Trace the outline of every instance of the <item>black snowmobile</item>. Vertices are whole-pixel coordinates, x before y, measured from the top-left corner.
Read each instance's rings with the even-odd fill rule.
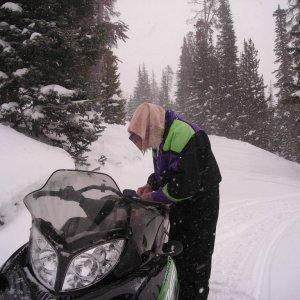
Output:
[[[168,241],[169,222],[167,206],[140,201],[133,190],[125,190],[122,194],[116,183],[110,176],[101,173],[69,170],[58,170],[51,175],[44,187],[26,196],[24,202],[32,216],[32,228],[29,242],[16,251],[2,267],[0,271],[0,299],[126,299],[155,300],[177,299],[179,289],[176,268],[171,256],[181,253],[181,243],[174,241]]]

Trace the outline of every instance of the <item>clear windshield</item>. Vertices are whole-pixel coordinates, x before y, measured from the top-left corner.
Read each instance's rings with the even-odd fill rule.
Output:
[[[33,219],[43,221],[53,228],[58,234],[70,242],[92,232],[105,232],[125,228],[127,220],[127,214],[126,205],[122,202],[121,193],[113,179],[105,174],[90,172],[67,170],[59,170],[52,174],[43,188],[30,194],[25,197],[24,202],[31,214]]]

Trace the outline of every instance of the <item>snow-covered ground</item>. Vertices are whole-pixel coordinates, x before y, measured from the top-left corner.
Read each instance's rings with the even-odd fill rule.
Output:
[[[34,140],[23,135],[6,126],[0,125],[0,217],[0,221],[6,224],[0,227],[0,265],[21,245],[27,241],[28,239],[31,220],[29,215],[22,202],[23,197],[30,192],[41,187],[53,171],[62,168],[74,168],[74,163],[71,157],[64,151],[58,148],[52,147]]]
[[[300,261],[298,257],[300,252],[300,165],[288,161],[246,143],[213,136],[211,139],[213,148],[221,168],[223,179],[221,186],[221,203],[211,281],[211,291],[209,299],[261,299],[300,300]],[[6,167],[0,169],[0,212],[3,199],[8,207],[32,189],[41,185],[55,168],[72,168],[73,164],[67,154],[60,150],[36,142],[1,126],[0,131],[1,141],[6,140],[0,146],[0,163]],[[136,188],[145,183],[148,175],[152,170],[151,154],[147,153],[143,156],[128,140],[128,136],[123,126],[108,126],[101,139],[92,145],[92,151],[89,155],[90,170],[99,166],[99,158],[104,154],[107,158],[106,165],[100,170],[113,176],[121,188]],[[31,220],[23,207],[19,206],[19,212],[14,213],[14,221],[10,216],[12,211],[8,209],[7,224],[0,226],[0,264],[20,245],[27,239]]]
[[[210,299],[252,299],[293,300],[300,299],[300,262],[299,258],[300,248],[300,183],[300,165],[288,161],[248,144],[219,137],[212,137],[211,141],[222,170],[223,180],[221,187],[221,203],[211,281],[211,292]]]

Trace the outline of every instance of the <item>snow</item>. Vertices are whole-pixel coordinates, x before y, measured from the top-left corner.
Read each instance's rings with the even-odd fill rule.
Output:
[[[13,51],[14,49],[10,46],[6,47],[3,49],[3,52],[5,52],[9,53]]]
[[[70,97],[74,96],[75,92],[74,90],[66,89],[66,88],[59,85],[52,84],[52,85],[43,86],[40,90],[41,94],[46,95],[47,95],[52,92],[56,92],[59,96]]]
[[[13,71],[13,75],[17,77],[21,77],[25,75],[29,70],[28,68],[21,68],[23,69],[19,69],[14,72]]]
[[[7,74],[3,73],[5,72],[0,71],[0,79],[7,79],[8,78]]]
[[[91,151],[89,155],[88,161],[91,165],[89,169],[93,169],[100,166],[100,172],[111,174],[122,190],[127,188],[135,189],[142,185],[144,185],[147,179],[148,174],[152,168],[151,152],[148,152],[144,155],[136,148],[132,142],[129,142],[127,133],[124,126],[120,125],[106,125],[106,129],[98,141],[94,142],[91,147]],[[102,154],[107,158],[105,166],[101,167],[101,166],[98,161]]]
[[[297,91],[291,95],[294,97],[300,97],[300,90],[298,91]]]
[[[24,35],[30,31],[26,28],[23,28],[22,33]]]
[[[35,111],[31,114],[31,118],[34,120],[41,119],[45,117],[46,116],[42,113],[38,111]]]
[[[2,110],[9,111],[9,110],[13,111],[20,105],[16,102],[8,102],[10,103],[5,103],[0,106],[0,111]]]
[[[71,157],[64,151],[58,148],[52,147],[27,137],[6,126],[0,125],[0,134],[1,138],[0,149],[0,220],[4,221],[5,225],[0,227],[0,266],[8,256],[9,256],[22,244],[28,239],[30,224],[30,217],[21,201],[25,195],[31,191],[41,187],[54,170],[62,168],[74,168],[74,163]]]
[[[1,23],[0,21],[0,27],[5,27],[10,25],[6,22],[2,21]]]
[[[299,181],[300,177],[300,165],[290,162],[268,152],[242,142],[229,140],[224,138],[212,137],[211,140],[223,174],[223,182],[221,186],[221,201],[220,214],[217,231],[211,282],[211,299],[295,299],[287,297],[279,298],[272,298],[271,295],[286,295],[292,291],[300,292],[299,284],[292,286],[290,282],[285,280],[278,282],[278,273],[291,272],[286,264],[282,264],[276,269],[270,269],[273,265],[275,249],[279,251],[278,244],[283,236],[293,235],[296,230],[292,225],[296,220],[300,220],[300,205],[299,201],[300,193]],[[300,242],[299,238],[295,241],[289,238],[286,244],[288,248],[300,249]],[[300,278],[299,267],[291,276]],[[295,254],[290,258],[297,265],[299,261]],[[288,254],[282,251],[282,257]],[[274,286],[272,290],[268,290],[270,286]]]
[[[42,36],[42,34],[35,32],[31,34],[30,39],[31,40],[33,40],[41,36]]]
[[[1,8],[9,10],[15,12],[19,12],[20,14],[23,10],[21,6],[15,3],[11,2],[8,2],[4,3],[1,7]]]
[[[1,39],[0,40],[0,45],[4,48],[11,46],[8,44],[10,43],[8,43],[5,41]]]
[[[246,143],[215,136],[210,136],[212,146],[222,172],[220,213],[216,235],[216,242],[212,268],[210,300],[276,299],[297,299],[300,293],[299,279],[300,275],[300,238],[299,234],[300,228],[300,165],[284,159]],[[10,139],[4,136],[4,140],[13,142],[13,145],[0,145],[0,156],[5,162],[6,168],[1,168],[0,184],[11,188],[17,196],[10,197],[7,203],[14,203],[14,199],[21,199],[26,192],[41,185],[50,172],[47,172],[47,167],[56,168],[63,168],[72,163],[66,154],[48,146],[43,145],[17,134],[19,139],[30,140],[27,144],[14,138]],[[128,139],[126,127],[119,125],[106,125],[107,127],[100,139],[92,144],[89,155],[90,169],[100,167],[100,172],[108,173],[114,178],[121,188],[136,188],[144,184],[153,167],[151,153],[142,154]],[[25,209],[21,208],[17,217],[0,228],[0,241],[6,240],[5,246],[0,246],[0,264],[5,261],[12,252],[27,239],[30,225],[30,219]],[[43,176],[38,175],[43,168],[36,168],[40,153],[49,156],[41,161],[45,166]],[[105,155],[107,159],[105,166],[101,166],[101,155]],[[9,129],[5,128],[8,134],[16,133]],[[18,230],[18,239],[12,237]],[[13,186],[12,177],[17,183]],[[28,145],[36,144],[36,148]],[[29,156],[24,158],[24,153]]]
[[[30,108],[25,110],[24,113],[25,116],[29,116],[31,119],[35,120],[40,119],[45,117],[45,115],[40,111],[42,111],[42,107],[40,106],[35,106],[34,108]]]

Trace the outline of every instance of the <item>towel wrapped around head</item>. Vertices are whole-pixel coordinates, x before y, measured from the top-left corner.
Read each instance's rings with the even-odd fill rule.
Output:
[[[130,139],[141,149],[139,150],[145,151],[150,148],[158,149],[163,137],[165,126],[165,109],[161,106],[146,102],[138,106],[133,115],[128,128],[128,132],[131,134]]]

